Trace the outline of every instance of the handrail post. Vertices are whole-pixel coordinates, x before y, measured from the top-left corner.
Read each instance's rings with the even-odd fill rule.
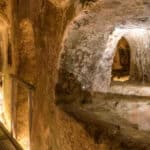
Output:
[[[17,120],[16,111],[16,105],[17,103],[16,98],[17,92],[16,94],[17,90],[17,84],[19,84],[26,88],[28,91],[28,119],[29,117],[28,121],[29,127],[28,133],[29,131],[28,135],[29,133],[29,149],[31,149],[31,140],[32,124],[32,119],[33,103],[33,95],[35,88],[33,85],[29,83],[24,80],[13,74],[9,74],[12,80],[12,99],[11,101],[12,105],[11,103],[12,109],[11,107],[12,111],[11,109],[12,113],[12,116],[11,116],[13,120],[13,122],[11,119],[11,126],[12,136],[16,138],[16,129],[17,125],[16,124]]]
[[[11,89],[12,87],[11,92],[12,90],[11,99],[11,133],[12,137],[16,138],[17,134],[16,136],[16,123],[17,119],[16,112],[16,99],[17,87],[17,83],[12,77],[11,79],[12,83],[11,81],[12,84]]]
[[[33,104],[33,90],[31,89],[29,89],[28,94],[28,108],[29,108],[28,112],[29,118],[29,150],[31,147],[31,139],[32,125],[32,118]]]

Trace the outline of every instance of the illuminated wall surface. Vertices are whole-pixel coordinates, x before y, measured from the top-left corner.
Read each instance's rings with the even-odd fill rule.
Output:
[[[128,0],[124,1],[120,0],[78,0],[74,1],[70,0],[7,0],[9,1],[1,0],[0,3],[0,119],[7,129],[25,150],[87,150],[110,149],[132,149],[140,150],[144,142],[150,147],[148,131],[150,130],[150,107],[149,103],[150,91],[150,27],[150,0]],[[99,128],[95,127],[97,120],[111,124],[112,122],[122,131],[122,125],[127,132],[120,132],[119,141],[115,135],[113,139],[109,135],[116,131],[107,131],[111,133],[102,135],[106,126],[99,124]],[[71,113],[68,115],[67,109],[64,105],[69,106]],[[121,139],[127,136],[124,141]],[[120,123],[119,120],[125,120]],[[98,115],[94,118],[92,116]],[[89,123],[88,121],[94,119]],[[93,119],[87,119],[89,117]]]

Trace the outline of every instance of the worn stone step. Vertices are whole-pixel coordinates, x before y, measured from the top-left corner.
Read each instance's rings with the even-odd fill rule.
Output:
[[[138,85],[134,84],[113,84],[108,91],[108,93],[116,94],[127,95],[131,95],[143,97],[150,97],[150,87],[149,85],[145,85],[139,84]]]
[[[13,144],[11,143],[9,139],[3,139],[5,140],[0,140],[0,150],[17,150]]]
[[[14,139],[3,125],[0,121],[0,150],[22,150],[21,146],[20,146],[16,140]]]
[[[82,123],[89,133],[90,132],[92,131],[96,133],[92,133],[93,137],[95,134],[98,142],[99,139],[97,139],[103,135],[101,134],[103,134],[111,139],[116,140],[118,144],[119,143],[120,143],[125,146],[125,149],[148,150],[150,149],[150,136],[149,132],[141,131],[131,124],[126,120],[122,119],[117,115],[107,111],[102,110],[97,113],[90,111],[75,105],[59,105],[60,108],[78,121]],[[95,128],[95,130],[93,130],[91,129]]]

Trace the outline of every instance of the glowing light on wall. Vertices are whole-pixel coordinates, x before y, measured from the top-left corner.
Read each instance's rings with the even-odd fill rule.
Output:
[[[5,121],[4,122],[4,117],[3,114],[4,116],[3,112],[4,114],[3,101],[3,94],[2,87],[0,87],[0,121],[4,123]]]
[[[18,143],[22,146],[23,150],[30,150],[29,140],[26,136],[26,139],[25,137],[23,138],[17,139]]]

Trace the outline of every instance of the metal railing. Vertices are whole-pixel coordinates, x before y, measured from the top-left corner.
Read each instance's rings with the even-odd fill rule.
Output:
[[[17,124],[17,110],[16,106],[17,102],[17,91],[18,85],[19,85],[25,88],[26,90],[27,88],[28,94],[28,115],[29,121],[28,119],[29,125],[29,147],[30,145],[31,137],[32,123],[32,119],[33,103],[33,96],[35,89],[35,87],[31,84],[14,74],[5,74],[8,75],[10,77],[12,86],[11,89],[11,122],[10,120],[11,126],[11,135],[14,139],[15,138],[17,137],[16,133],[17,135],[17,128],[16,130]],[[5,75],[1,73],[0,72],[0,76],[6,77],[5,76]]]

